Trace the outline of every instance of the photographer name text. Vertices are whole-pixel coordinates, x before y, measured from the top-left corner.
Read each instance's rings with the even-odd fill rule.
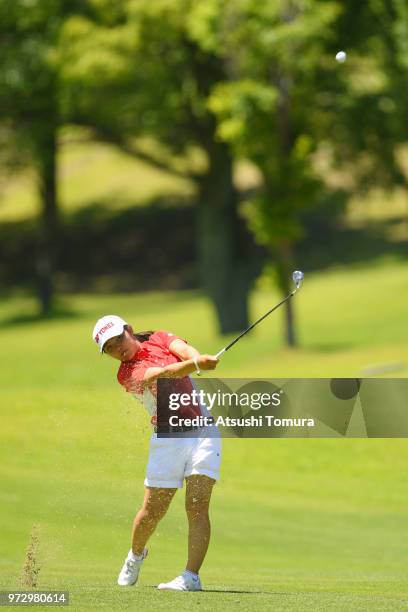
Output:
[[[215,420],[213,417],[201,416],[190,418],[180,417],[176,415],[172,415],[169,420],[170,426],[175,427],[181,426],[186,427],[205,427],[211,425],[227,427],[261,427],[265,426],[274,427],[315,427],[315,420],[312,418],[280,418],[273,415],[263,415],[238,418],[240,417],[218,416]]]

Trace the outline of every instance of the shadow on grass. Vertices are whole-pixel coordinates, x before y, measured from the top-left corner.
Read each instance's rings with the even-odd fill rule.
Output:
[[[201,591],[197,591],[197,593],[218,593],[245,594],[260,595],[258,594],[267,595],[286,595],[289,593],[283,592],[268,591],[252,590],[247,590],[227,589],[206,588]],[[145,588],[153,589],[157,591],[157,586],[153,585],[145,585]],[[176,590],[172,592],[177,592]]]
[[[302,345],[301,349],[322,353],[332,353],[340,351],[347,350],[354,348],[354,344],[345,342],[328,343],[322,342],[323,343],[316,342],[318,343],[309,343]]]
[[[260,595],[258,594],[267,595],[286,595],[289,594],[285,592],[265,591],[260,591],[256,590],[250,591],[244,590],[222,589],[205,589],[201,592],[206,593],[224,593],[241,594],[245,594]]]
[[[408,258],[408,241],[405,236],[408,235],[407,221],[403,216],[397,219],[373,222],[361,228],[350,228],[335,224],[331,226],[310,228],[306,238],[296,246],[296,253],[297,261],[302,263],[303,267],[309,271],[319,271],[334,265],[360,265],[375,261],[385,255],[393,257],[397,260],[405,262]],[[405,228],[405,233],[398,238],[398,231]]]
[[[196,229],[197,225],[197,207],[192,199],[173,196],[162,196],[147,201],[142,205],[129,205],[125,208],[113,209],[110,200],[95,201],[72,213],[63,215],[59,228],[58,242],[59,246],[56,256],[56,284],[65,292],[93,292],[176,291],[183,289],[196,289],[200,288]],[[34,286],[36,275],[36,255],[39,247],[38,229],[34,223],[26,221],[0,223],[0,286],[21,287]],[[260,250],[247,232],[240,228],[239,247],[245,262],[260,259]]]
[[[61,232],[63,247],[59,264],[65,280],[64,290],[69,291],[91,290],[106,292],[114,292],[198,289],[197,259],[194,238],[196,215],[195,207],[187,200],[171,197],[157,197],[142,205],[115,211],[105,202],[95,202],[67,217]]]
[[[42,324],[55,321],[74,319],[80,316],[80,314],[64,306],[57,306],[49,315],[45,316],[38,313],[32,313],[28,314],[24,313],[18,314],[18,313],[0,320],[0,328],[2,328],[38,324]]]

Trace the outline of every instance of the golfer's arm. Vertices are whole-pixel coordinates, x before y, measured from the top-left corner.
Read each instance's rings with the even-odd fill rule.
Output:
[[[187,360],[168,365],[161,368],[156,367],[148,368],[145,373],[142,381],[145,387],[160,378],[177,378],[186,376],[196,371],[196,367],[192,358]]]
[[[192,346],[180,339],[177,339],[170,343],[169,347],[169,351],[184,361],[193,359],[197,359],[200,355],[200,352]]]
[[[182,361],[159,368],[156,367],[148,368],[145,373],[143,380],[144,386],[147,386],[159,378],[176,378],[186,376],[196,371],[195,361],[200,355],[199,351],[182,340],[180,339],[175,339],[169,346],[169,351],[176,356],[183,360]]]

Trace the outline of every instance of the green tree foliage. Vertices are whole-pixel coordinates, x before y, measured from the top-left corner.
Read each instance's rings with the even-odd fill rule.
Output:
[[[238,156],[250,158],[262,172],[264,188],[254,201],[250,222],[258,240],[268,247],[275,262],[281,289],[286,293],[293,263],[293,245],[304,235],[304,219],[306,212],[324,202],[334,210],[338,195],[317,169],[316,155],[325,151],[327,173],[348,168],[353,190],[375,184],[390,185],[402,179],[395,157],[395,147],[402,134],[398,134],[401,118],[395,110],[406,94],[402,94],[404,45],[404,4],[399,2],[340,3],[323,0],[280,0],[271,4],[252,0],[238,0],[230,3],[213,3],[218,9],[217,19],[207,18],[208,28],[217,23],[218,37],[213,37],[214,43],[230,66],[230,80],[214,87],[208,106],[218,117],[218,136],[232,145]],[[289,301],[286,313],[286,338],[289,345],[295,344],[292,306]],[[342,47],[349,53],[348,63],[339,65],[333,57]],[[208,32],[203,27],[196,34],[204,39],[209,38]]]
[[[197,226],[197,246],[203,285],[215,306],[221,330],[229,333],[246,327],[248,320],[248,292],[258,270],[252,252],[252,241],[238,212],[238,195],[233,183],[233,161],[229,144],[216,139],[216,118],[208,106],[208,100],[215,85],[227,79],[227,71],[223,58],[195,39],[194,29],[197,25],[196,4],[190,0],[171,2],[167,0],[128,0],[113,12],[110,19],[106,18],[110,2],[92,2],[95,12],[89,17],[74,17],[65,24],[60,47],[60,62],[65,91],[65,106],[71,120],[93,126],[99,136],[117,144],[126,150],[172,172],[182,173],[196,182],[198,193]],[[174,155],[182,154],[187,156],[192,147],[199,148],[206,161],[199,167],[186,163],[182,169],[174,163]],[[164,146],[160,152],[140,148],[136,139],[144,135],[152,136]]]
[[[56,59],[59,33],[64,20],[69,12],[78,8],[75,1],[61,0],[0,0],[0,137],[7,162],[16,165],[32,164],[36,170],[41,211],[39,230],[39,248],[36,254],[38,289],[43,314],[48,315],[52,307],[53,289],[53,271],[58,239],[58,203],[56,169],[57,159],[57,134],[61,119],[59,103],[59,77]]]
[[[239,207],[239,198],[232,179],[234,158],[248,158],[260,169],[264,184],[249,208],[248,219],[257,240],[270,250],[282,292],[287,292],[296,243],[305,234],[305,217],[314,209],[337,212],[337,203],[350,192],[376,184],[387,186],[404,182],[395,149],[407,139],[408,78],[407,9],[405,0],[344,0],[278,0],[274,3],[257,0],[124,0],[120,3],[115,0],[0,0],[0,141],[14,143],[19,163],[32,159],[38,172],[43,214],[43,248],[39,263],[44,312],[50,305],[52,260],[58,230],[56,168],[57,126],[66,121],[92,126],[96,135],[166,170],[191,178],[199,190],[197,240],[203,284],[215,305],[222,332],[240,330],[247,322],[247,297],[257,269]],[[286,339],[290,345],[296,342],[292,310],[287,310]],[[340,191],[326,178],[335,170],[346,179]],[[346,64],[336,64],[334,57],[339,48],[349,52]],[[205,162],[197,165],[190,154],[193,147],[203,153]],[[160,147],[142,147],[143,136],[153,137]],[[323,173],[317,160],[325,161]]]

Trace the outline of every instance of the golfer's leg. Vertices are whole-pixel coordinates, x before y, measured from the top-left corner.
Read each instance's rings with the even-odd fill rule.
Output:
[[[185,569],[195,573],[198,573],[206,554],[209,544],[210,534],[209,506],[213,485],[215,484],[215,480],[204,475],[191,475],[186,478],[186,497],[185,504],[189,525],[188,548],[188,561]]]
[[[140,555],[143,551],[144,547],[160,520],[165,514],[177,489],[175,488],[166,488],[146,487],[143,505],[135,517],[132,532],[132,550],[135,555]]]

